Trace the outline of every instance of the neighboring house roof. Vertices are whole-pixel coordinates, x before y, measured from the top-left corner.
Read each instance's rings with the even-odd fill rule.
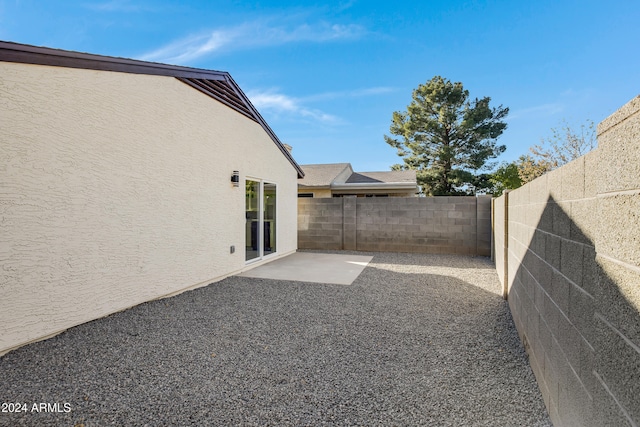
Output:
[[[415,170],[368,172],[354,172],[350,163],[336,163],[334,164],[322,164],[300,165],[305,174],[304,179],[299,179],[299,188],[303,189],[308,188],[329,188],[333,190],[340,191],[387,190],[391,191],[396,190],[403,192],[407,192],[418,189]]]
[[[402,170],[400,171],[369,172],[363,172],[353,173],[346,181],[346,183],[409,183],[416,184],[416,170]]]
[[[319,164],[301,165],[305,175],[304,178],[299,181],[299,185],[303,187],[324,187],[329,188],[336,178],[347,170],[353,172],[349,163],[337,163],[333,164]]]
[[[20,44],[11,42],[0,41],[0,61],[106,71],[174,77],[186,84],[215,99],[261,125],[265,131],[296,170],[300,178],[304,177],[304,172],[281,142],[231,76],[226,72],[163,64],[130,59],[113,57]]]

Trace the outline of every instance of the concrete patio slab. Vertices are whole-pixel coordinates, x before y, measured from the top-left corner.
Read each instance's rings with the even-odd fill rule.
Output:
[[[241,277],[264,278],[268,279],[297,281],[330,284],[351,285],[373,258],[372,256],[297,252],[288,256],[260,266],[240,274]]]

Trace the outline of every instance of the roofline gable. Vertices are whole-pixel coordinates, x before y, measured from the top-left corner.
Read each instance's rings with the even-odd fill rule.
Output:
[[[107,56],[28,45],[11,42],[0,41],[0,61],[38,65],[139,74],[173,77],[209,96],[238,112],[257,122],[264,130],[295,169],[299,178],[305,177],[303,171],[286,148],[234,80],[228,72],[209,70],[116,57]],[[227,87],[222,87],[215,82],[219,82]]]
[[[354,172],[351,164],[347,163],[346,167],[335,176],[331,182],[332,187],[335,184],[345,183]]]

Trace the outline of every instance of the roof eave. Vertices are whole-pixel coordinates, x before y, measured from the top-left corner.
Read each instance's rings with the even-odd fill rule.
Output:
[[[348,183],[332,184],[331,187],[332,190],[377,190],[395,190],[395,189],[404,191],[415,190],[419,189],[416,183],[391,182],[389,183]]]
[[[328,185],[310,185],[298,184],[298,188],[301,189],[330,189],[332,188]]]

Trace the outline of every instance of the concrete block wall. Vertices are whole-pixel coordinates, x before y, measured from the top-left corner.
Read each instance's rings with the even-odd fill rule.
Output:
[[[640,96],[598,125],[598,149],[494,201],[494,256],[499,275],[508,294],[509,304],[520,336],[530,357],[530,362],[555,426],[640,426]]]
[[[503,196],[492,200],[492,228],[496,231],[493,236],[491,257],[495,264],[497,273],[500,281],[503,285],[503,296],[507,298],[506,276],[507,278],[507,255],[505,242],[508,237],[508,213],[505,207],[507,204],[508,192]]]
[[[343,249],[343,201],[339,198],[298,198],[298,249],[317,249],[338,250]]]
[[[303,249],[343,249],[369,251],[384,251],[458,254],[489,256],[491,251],[491,198],[487,196],[474,197],[385,198],[364,198],[348,197],[329,199],[300,198],[298,215],[298,248]]]
[[[492,236],[491,210],[492,198],[489,196],[476,197],[476,252],[478,255],[489,256],[491,255]]]

